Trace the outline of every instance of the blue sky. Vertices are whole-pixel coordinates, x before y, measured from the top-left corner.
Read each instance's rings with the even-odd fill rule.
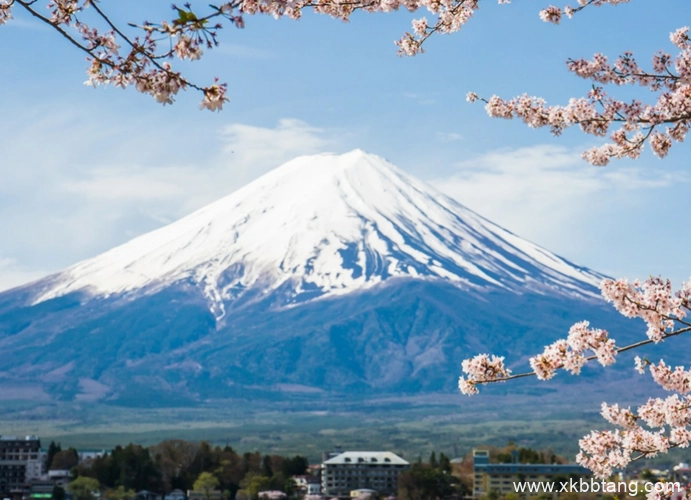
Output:
[[[525,92],[546,97],[553,104],[587,93],[590,84],[567,73],[564,60],[600,52],[613,56],[632,49],[646,65],[657,50],[673,51],[668,33],[691,22],[691,3],[687,0],[631,0],[630,4],[592,8],[556,27],[539,21],[537,12],[549,4],[548,0],[516,0],[508,6],[485,0],[475,18],[459,33],[432,38],[422,56],[398,58],[393,41],[409,29],[412,14],[355,15],[349,23],[309,14],[298,22],[262,17],[247,17],[245,30],[228,28],[220,36],[221,46],[196,63],[180,66],[193,79],[205,84],[217,76],[228,83],[231,101],[222,113],[200,112],[197,93],[180,94],[177,104],[164,107],[131,90],[85,88],[85,57],[49,30],[22,15],[0,31],[0,62],[0,291],[63,268],[173,220],[228,193],[296,155],[327,151],[344,152],[358,147],[377,154],[434,185],[491,220],[575,262],[613,276],[644,277],[661,274],[679,283],[691,275],[687,256],[691,238],[686,228],[691,178],[688,143],[675,146],[667,159],[661,161],[647,152],[637,161],[618,161],[603,169],[580,161],[580,151],[601,142],[574,130],[557,139],[544,130],[530,130],[519,122],[489,119],[481,105],[465,103],[466,92],[509,97]],[[121,21],[163,20],[168,14],[168,1],[103,0],[101,6]],[[637,89],[616,89],[621,96],[634,96]]]

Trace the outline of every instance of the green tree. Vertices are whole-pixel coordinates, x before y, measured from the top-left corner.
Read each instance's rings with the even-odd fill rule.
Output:
[[[239,485],[245,474],[242,458],[231,449],[230,451],[224,450],[219,467],[214,470],[214,474],[219,478],[221,489],[228,492],[228,494],[223,493],[225,498],[233,499],[240,487]]]
[[[273,472],[272,463],[271,457],[269,455],[265,455],[262,460],[262,472],[265,476],[269,477],[273,476]]]
[[[405,500],[431,500],[450,497],[455,492],[454,481],[456,479],[438,469],[425,465],[414,464],[410,469],[399,476],[399,496]]]
[[[449,475],[452,471],[451,463],[449,458],[443,453],[440,453],[439,459],[439,463],[438,467],[442,472],[449,473]]]
[[[246,473],[251,472],[259,472],[261,468],[261,462],[262,458],[260,453],[256,452],[254,453],[246,452],[243,456],[243,462],[244,468]]]
[[[133,500],[136,494],[134,490],[130,489],[126,489],[121,485],[116,489],[110,489],[105,492],[104,497],[108,500]]]
[[[282,468],[282,472],[288,477],[306,474],[309,464],[309,463],[306,457],[298,455],[294,456],[294,457],[286,459],[283,463]]]
[[[77,450],[74,448],[69,448],[66,450],[61,450],[56,453],[55,454],[52,459],[50,468],[53,470],[70,470],[75,467],[79,464],[79,458]]]
[[[112,453],[111,474],[116,476],[117,478],[113,487],[122,485],[127,489],[133,489],[137,491],[146,489],[156,491],[160,489],[160,472],[153,461],[147,448],[142,447],[141,445],[130,444],[123,448],[119,446],[114,449]]]
[[[50,445],[49,445],[45,461],[45,469],[50,470],[53,459],[57,453],[61,451],[61,447],[60,443],[55,444],[55,441],[51,441]]]
[[[100,484],[98,480],[90,477],[79,476],[67,485],[66,490],[68,493],[72,494],[75,500],[93,500],[100,487]]]
[[[110,488],[115,488],[120,478],[120,470],[119,465],[114,461],[112,453],[97,457],[91,462],[91,463],[89,468],[79,466],[79,475],[86,475],[98,479],[101,485]]]
[[[55,485],[52,491],[51,498],[53,500],[64,500],[65,498],[65,491],[61,486]]]
[[[194,480],[202,470],[192,470],[200,448],[200,443],[194,443],[178,439],[174,440],[166,440],[148,449],[155,463],[161,479],[162,491],[170,491],[177,488],[184,490],[192,489]]]
[[[258,492],[269,490],[273,487],[271,478],[267,477],[263,474],[250,472],[245,477],[240,484],[242,488],[238,493],[247,498],[252,499],[258,499]]]
[[[211,492],[217,490],[220,485],[218,478],[209,472],[202,472],[194,483],[194,490],[203,492],[207,500],[211,498]]]

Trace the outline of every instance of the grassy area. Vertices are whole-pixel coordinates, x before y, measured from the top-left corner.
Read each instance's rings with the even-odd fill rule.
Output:
[[[559,401],[502,394],[473,400],[435,396],[359,401],[320,401],[318,407],[306,410],[305,406],[285,403],[250,401],[228,401],[191,407],[144,409],[80,403],[55,403],[40,405],[3,401],[0,410],[0,434],[19,435],[38,434],[46,445],[51,439],[81,449],[107,449],[132,442],[147,445],[154,444],[166,439],[205,440],[221,445],[230,445],[238,451],[257,451],[287,455],[302,454],[317,462],[323,452],[338,446],[352,450],[387,449],[401,454],[410,460],[428,457],[431,451],[443,452],[449,456],[463,456],[476,447],[487,445],[503,446],[509,441],[531,448],[552,448],[555,452],[574,459],[579,439],[593,429],[606,429],[607,425],[597,413],[591,400],[580,406],[586,410],[574,411],[574,400],[568,408]],[[685,449],[657,459],[657,463],[671,463],[690,460]]]
[[[57,405],[32,411],[30,418],[21,418],[29,410],[18,407],[0,418],[0,434],[39,434],[45,442],[56,440],[67,446],[82,448],[109,449],[118,444],[136,443],[153,444],[165,439],[207,440],[222,445],[228,444],[239,451],[260,451],[267,453],[307,455],[311,460],[318,460],[323,452],[338,446],[354,450],[388,449],[398,452],[411,459],[428,456],[432,450],[460,457],[479,445],[504,445],[509,440],[531,447],[551,447],[561,453],[574,454],[578,441],[595,423],[592,418],[569,419],[551,418],[538,421],[509,418],[498,413],[489,420],[487,411],[475,417],[452,406],[435,404],[413,406],[395,402],[385,402],[365,407],[309,411],[263,408],[249,412],[242,404],[199,408],[138,409],[101,406],[85,407]]]

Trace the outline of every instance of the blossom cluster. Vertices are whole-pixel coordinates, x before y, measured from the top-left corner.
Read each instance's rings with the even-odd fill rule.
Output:
[[[148,23],[138,27],[142,31],[142,36],[130,36],[112,22],[100,6],[99,0],[49,0],[44,4],[49,14],[42,14],[38,8],[41,3],[36,0],[0,0],[0,25],[11,19],[11,7],[21,6],[28,10],[32,15],[58,30],[59,33],[85,52],[89,63],[87,85],[96,86],[110,84],[119,88],[133,87],[140,92],[151,95],[158,103],[171,104],[180,90],[193,88],[204,94],[200,108],[219,111],[227,100],[225,84],[219,84],[217,80],[211,85],[204,87],[193,84],[172,68],[169,59],[198,60],[203,54],[203,47],[212,48],[216,43],[216,34],[221,25],[210,25],[208,21],[219,16],[240,25],[229,4],[217,7],[208,17],[198,18],[190,9],[190,4],[185,4],[184,8],[172,6],[178,16],[171,22],[164,22],[156,25]],[[169,48],[161,50],[161,40],[171,40]]]
[[[572,374],[579,374],[582,366],[587,362],[586,351],[591,350],[594,354],[596,359],[604,366],[612,365],[615,361],[615,356],[617,352],[614,340],[608,338],[608,334],[605,330],[595,329],[590,329],[588,321],[583,321],[572,326],[566,340],[559,340],[552,344],[545,347],[544,352],[530,359],[530,365],[539,380],[550,380],[561,367]]]
[[[601,285],[602,295],[609,302],[623,315],[630,318],[638,317],[643,319],[647,325],[647,337],[657,343],[664,339],[665,335],[676,327],[678,321],[683,320],[689,307],[689,300],[691,296],[691,289],[688,282],[678,291],[673,293],[671,282],[657,277],[652,277],[642,282],[637,280],[630,284],[626,279],[610,280],[604,280]]]
[[[385,13],[403,9],[412,12],[424,9],[436,17],[432,22],[423,17],[412,21],[412,33],[406,32],[396,43],[399,55],[412,56],[423,52],[423,43],[434,33],[448,34],[459,31],[473,16],[479,7],[480,0],[238,0],[209,5],[210,11],[205,15],[197,15],[188,3],[181,7],[173,5],[174,16],[173,20],[156,23],[146,22],[139,26],[130,24],[129,28],[138,28],[141,36],[129,36],[122,27],[116,26],[100,7],[100,0],[43,0],[50,14],[42,15],[37,7],[41,4],[41,0],[0,0],[0,26],[12,19],[11,8],[19,5],[52,27],[89,55],[88,84],[93,86],[111,84],[118,87],[134,86],[140,92],[149,94],[162,104],[172,103],[179,90],[192,88],[203,93],[201,108],[219,111],[226,101],[226,84],[215,83],[205,87],[193,84],[163,60],[175,58],[193,61],[202,58],[204,51],[217,45],[217,33],[227,22],[239,28],[244,28],[244,15],[261,14],[299,19],[306,8],[345,21],[357,10]],[[629,0],[578,0],[579,8],[565,7],[564,12],[570,16],[590,5],[619,4]],[[558,23],[562,11],[554,6],[539,13],[544,20]],[[655,136],[659,151],[667,148],[664,138]],[[88,6],[95,15],[87,22],[83,17]],[[162,41],[170,41],[169,48],[161,49]],[[103,24],[106,32],[96,27],[97,22]],[[496,0],[501,4],[508,4],[511,0]]]
[[[559,24],[562,18],[562,14],[570,18],[577,12],[589,6],[602,6],[606,4],[615,5],[629,2],[629,0],[578,0],[578,7],[566,6],[562,9],[555,6],[550,6],[540,12],[540,18],[544,21]]]
[[[511,375],[511,371],[504,366],[504,357],[500,357],[493,355],[481,354],[469,359],[462,361],[462,371],[468,375],[467,379],[461,376],[458,383],[459,388],[462,393],[468,395],[478,394],[477,384],[480,384],[507,380]]]
[[[670,281],[659,278],[650,278],[644,281],[604,280],[601,284],[602,295],[623,315],[630,318],[642,318],[647,324],[647,339],[628,346],[617,347],[606,331],[592,328],[586,320],[572,326],[566,339],[558,340],[530,359],[533,372],[514,375],[504,366],[504,358],[485,354],[463,361],[462,367],[467,376],[459,378],[459,387],[462,393],[470,395],[478,393],[477,385],[534,375],[541,380],[551,379],[560,368],[574,374],[579,374],[583,365],[589,360],[596,359],[605,367],[614,363],[616,354],[691,331],[691,324],[684,319],[691,306],[691,280],[675,292],[672,288]],[[580,451],[576,461],[594,472],[598,477],[606,478],[616,469],[623,468],[633,460],[642,457],[652,457],[676,447],[688,447],[691,441],[691,371],[682,366],[670,367],[662,360],[654,363],[636,356],[635,367],[640,374],[647,370],[658,385],[673,394],[665,398],[651,398],[635,410],[602,403],[601,415],[618,429],[610,431],[593,431],[579,441]]]
[[[639,158],[646,141],[654,154],[661,158],[666,156],[674,142],[682,142],[691,126],[691,45],[688,27],[683,27],[670,34],[670,40],[680,50],[676,57],[663,52],[654,55],[652,62],[652,72],[641,68],[632,53],[626,52],[612,63],[602,54],[595,54],[591,60],[581,59],[567,61],[568,70],[581,77],[603,85],[593,87],[586,97],[570,99],[567,105],[548,106],[544,99],[525,94],[508,100],[495,95],[488,99],[483,99],[487,113],[492,117],[509,119],[518,118],[532,128],[549,127],[554,135],[559,135],[567,128],[578,125],[583,132],[597,136],[606,136],[614,124],[619,126],[609,136],[611,142],[583,153],[583,158],[594,165],[603,166],[609,163],[611,158]],[[604,85],[638,85],[658,94],[656,102],[645,104],[638,100],[627,102],[610,97],[605,90]],[[543,10],[541,17],[548,21],[558,20],[561,11],[555,8]],[[476,93],[469,93],[466,100],[473,102],[479,99]]]
[[[479,0],[402,0],[383,0],[372,2],[364,1],[368,4],[360,8],[372,12],[378,11],[387,12],[397,9],[401,6],[412,12],[424,8],[437,16],[436,21],[430,25],[425,17],[412,22],[413,33],[405,33],[401,39],[395,42],[399,47],[399,55],[416,55],[422,51],[422,44],[432,35],[436,33],[447,34],[459,31],[472,17],[479,7]],[[565,6],[563,11],[568,17],[572,17],[575,13],[589,6],[615,5],[628,2],[630,0],[578,0],[579,7]],[[551,6],[539,12],[540,19],[558,24],[561,19],[562,8]],[[347,19],[347,16],[339,15],[338,10],[331,5],[333,0],[319,2],[320,12]],[[512,0],[498,0],[498,4],[508,4]],[[360,4],[357,0],[355,3],[345,0],[351,6]]]
[[[691,442],[691,431],[688,427],[691,422],[691,397],[676,394],[664,399],[651,398],[635,412],[628,408],[624,409],[614,405],[602,404],[601,414],[610,423],[623,429],[613,431],[593,431],[578,442],[581,450],[577,457],[577,462],[590,469],[599,477],[604,478],[612,474],[613,470],[624,468],[633,460],[639,457],[654,457],[675,447],[687,448]]]
[[[682,394],[686,394],[691,392],[691,370],[686,371],[683,367],[677,366],[673,370],[664,363],[663,359],[656,365],[651,363],[649,368],[651,375],[657,384],[669,391],[673,391]]]
[[[5,24],[12,19],[12,14],[11,10],[12,4],[12,0],[0,0],[0,25]]]

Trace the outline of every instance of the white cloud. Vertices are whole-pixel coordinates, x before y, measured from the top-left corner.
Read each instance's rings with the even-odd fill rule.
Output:
[[[267,50],[239,44],[231,44],[223,43],[213,50],[215,52],[227,56],[245,59],[270,59],[276,57],[276,54]]]
[[[335,138],[335,132],[328,133],[323,129],[311,126],[303,121],[294,119],[281,119],[275,128],[262,127],[240,124],[233,124],[222,127],[221,136],[224,145],[222,149],[223,157],[219,162],[224,163],[241,185],[267,172],[281,163],[300,155],[322,152],[337,146],[338,142]]]
[[[194,135],[186,134],[184,143],[178,145],[174,139],[179,134],[173,123],[169,130],[151,130],[136,122],[123,127],[118,125],[94,127],[92,121],[77,111],[16,120],[27,125],[23,128],[0,130],[0,145],[5,153],[0,169],[0,253],[5,257],[0,268],[0,287],[14,286],[41,277],[43,269],[59,269],[110,248],[131,238],[177,219],[206,204],[226,195],[295,156],[339,148],[340,139],[345,135],[337,131],[321,129],[296,119],[282,119],[273,127],[238,124],[224,125],[214,134],[206,130]],[[143,132],[134,134],[129,131],[139,127]]]
[[[455,132],[437,132],[437,137],[439,141],[446,142],[453,142],[462,141],[464,137],[460,134]]]
[[[140,166],[115,166],[113,167],[98,167],[82,170],[79,177],[75,176],[65,181],[62,185],[67,192],[92,200],[122,203],[130,202],[167,200],[182,196],[187,184],[179,181],[192,176],[188,169],[175,166],[150,170]]]
[[[604,168],[592,167],[580,158],[580,150],[544,145],[518,149],[497,151],[459,162],[454,173],[431,181],[438,189],[491,220],[520,235],[556,251],[565,251],[570,255],[578,254],[581,247],[587,244],[583,235],[593,232],[599,226],[604,226],[602,218],[604,213],[613,220],[629,220],[631,210],[635,210],[639,199],[635,192],[650,198],[656,190],[663,196],[664,188],[691,180],[688,175],[649,168],[632,168],[630,164]]]
[[[338,141],[332,137],[335,133],[314,127],[295,119],[281,119],[275,127],[264,127],[242,124],[232,124],[222,127],[218,134],[217,150],[200,159],[200,164],[177,165],[100,165],[81,169],[61,184],[65,192],[83,197],[87,200],[124,206],[128,204],[168,211],[170,217],[174,219],[192,210],[226,195],[283,163],[299,155],[317,153],[338,145]]]
[[[0,292],[23,284],[31,282],[45,276],[48,272],[41,270],[27,268],[18,264],[15,259],[4,258],[0,257]]]
[[[419,104],[426,105],[431,105],[437,103],[436,99],[428,96],[415,93],[411,92],[403,92],[403,97],[409,100],[411,100]]]

